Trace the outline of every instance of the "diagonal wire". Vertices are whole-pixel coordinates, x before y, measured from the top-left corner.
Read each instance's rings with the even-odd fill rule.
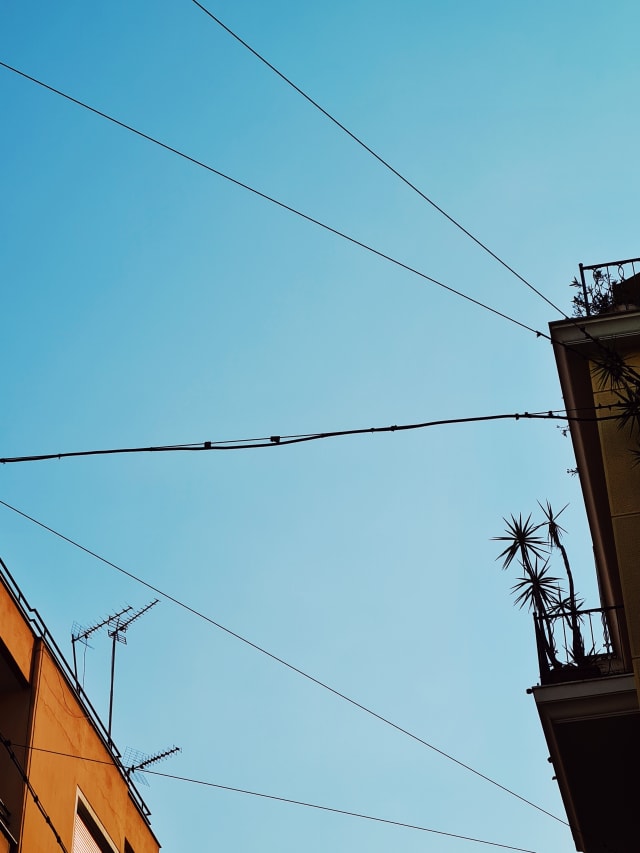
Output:
[[[273,72],[361,147],[457,228],[543,300],[566,319],[570,319],[566,313],[458,221],[441,207],[431,198],[354,133],[350,130],[315,100],[223,22],[201,3],[196,0],[191,0],[195,5],[268,68]]]
[[[457,220],[449,214],[430,197],[367,144],[282,72],[209,10],[198,0],[191,0],[195,5],[261,62],[368,153],[458,229],[551,307],[569,321],[603,352],[607,354],[611,351],[598,339],[593,337],[584,326],[571,317],[561,308],[499,256]],[[633,376],[635,372],[631,368],[628,372]]]
[[[289,798],[212,782],[138,767],[137,772],[225,791],[242,794],[265,799],[362,819],[399,827],[438,835],[524,853],[536,853],[528,849],[463,835],[365,814]],[[24,748],[41,752],[46,754],[106,765],[112,766],[112,762],[104,760],[33,746],[25,746]]]
[[[296,666],[229,628],[165,591],[93,551],[1,499],[1,505],[89,555],[175,604],[179,607],[229,635],[281,665],[406,736],[526,804],[564,825],[569,825],[562,819],[522,796],[431,743],[397,724]]]
[[[363,249],[368,252],[437,286],[532,333],[551,341],[549,336],[478,300],[355,238],[243,182],[128,124],[74,97],[0,60],[0,66],[13,73],[75,104],[148,141],[269,202]]]
[[[0,733],[0,742],[4,747],[8,754],[9,758],[16,768],[34,803],[42,815],[46,823],[50,828],[55,838],[57,844],[64,853],[68,853],[67,849],[64,844],[61,837],[44,807],[39,797],[34,789],[26,772],[20,763],[13,750],[11,742]]]

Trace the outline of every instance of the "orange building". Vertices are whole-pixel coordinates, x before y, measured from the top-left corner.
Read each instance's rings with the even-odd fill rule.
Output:
[[[149,812],[128,775],[104,727],[37,612],[28,605],[4,563],[0,562],[0,853],[158,853],[160,846],[150,827]]]
[[[638,849],[637,804],[640,778],[640,445],[640,259],[580,268],[582,292],[578,299],[580,318],[552,323],[550,327],[565,406],[574,417],[570,430],[592,538],[602,607],[579,613],[586,653],[578,663],[569,652],[562,662],[547,660],[545,650],[539,646],[540,684],[532,689],[577,850],[587,853],[635,853]],[[555,650],[568,652],[566,641],[559,637]],[[563,629],[563,616],[554,616],[556,626]],[[585,271],[593,276],[593,285],[586,282]]]

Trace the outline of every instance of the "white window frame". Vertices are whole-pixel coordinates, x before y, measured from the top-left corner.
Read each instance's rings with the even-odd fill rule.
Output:
[[[85,796],[79,788],[76,795],[76,806],[74,818],[74,829],[71,853],[74,853],[75,849],[76,836],[75,831],[75,820],[77,816],[86,827],[94,840],[101,853],[119,853],[117,846],[114,843]]]

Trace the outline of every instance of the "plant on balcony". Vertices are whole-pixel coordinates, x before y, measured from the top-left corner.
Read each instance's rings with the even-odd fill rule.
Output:
[[[592,359],[592,373],[599,390],[609,390],[617,400],[610,408],[613,415],[617,420],[619,429],[628,428],[637,446],[631,450],[634,466],[640,465],[640,373],[625,361],[624,357],[609,345],[599,341],[597,354]],[[593,269],[591,282],[580,283],[575,276],[571,284],[577,291],[572,300],[575,317],[580,318],[590,314],[595,315],[613,312],[624,306],[636,308],[640,292],[640,274],[635,273],[630,279],[626,279],[619,264],[619,278],[612,277],[608,266]]]
[[[589,267],[592,273],[592,279],[589,283],[585,278],[581,283],[575,276],[570,285],[578,290],[572,301],[574,317],[605,314],[622,310],[637,310],[640,306],[640,273],[637,274],[635,265],[640,259],[605,265],[601,267]],[[625,268],[632,264],[630,277],[625,277]],[[613,276],[610,270],[612,266],[618,268],[617,277]]]
[[[612,350],[603,350],[602,354],[593,360],[593,374],[599,390],[609,390],[617,400],[611,407],[612,412],[616,418],[619,430],[628,429],[632,439],[635,439],[637,447],[631,450],[634,460],[634,466],[640,464],[640,373],[626,362],[620,354]]]
[[[604,273],[597,268],[593,273],[593,281],[585,284],[585,290],[575,276],[570,285],[578,290],[572,299],[574,317],[584,317],[590,313],[596,315],[604,313],[608,313],[614,309],[614,303],[612,295],[613,286],[618,284],[619,280],[611,278],[607,269]]]
[[[520,515],[504,519],[506,525],[505,534],[493,539],[507,544],[498,557],[503,561],[502,569],[507,569],[515,561],[521,566],[522,574],[512,588],[512,592],[516,595],[515,602],[519,607],[527,607],[534,612],[538,646],[547,664],[553,669],[560,669],[567,665],[579,667],[584,664],[586,656],[580,623],[580,610],[582,603],[577,597],[567,552],[561,540],[564,532],[556,520],[566,507],[556,514],[548,502],[545,506],[539,504],[545,519],[537,523],[533,522],[530,515],[525,519]],[[561,664],[552,624],[560,619],[569,631],[565,650],[569,658],[569,664]],[[568,591],[563,588],[558,577],[551,575],[549,565],[554,553],[560,554],[567,579]]]

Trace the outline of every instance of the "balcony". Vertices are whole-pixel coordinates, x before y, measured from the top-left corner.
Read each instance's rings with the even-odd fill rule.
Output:
[[[635,780],[640,757],[640,716],[634,676],[632,669],[623,607],[612,606],[576,612],[573,619],[566,613],[534,617],[540,670],[540,684],[530,690],[535,699],[549,751],[549,759],[563,799],[577,850],[587,853],[634,853],[637,849],[636,792]]]
[[[580,280],[574,278],[572,285],[578,291],[573,298],[574,317],[582,317],[636,310],[640,310],[640,257],[587,266],[579,264]]]
[[[534,625],[537,647],[541,685],[547,685],[623,674],[632,672],[623,607],[612,606],[586,610],[579,610],[572,614],[569,610],[554,614],[534,615]]]

